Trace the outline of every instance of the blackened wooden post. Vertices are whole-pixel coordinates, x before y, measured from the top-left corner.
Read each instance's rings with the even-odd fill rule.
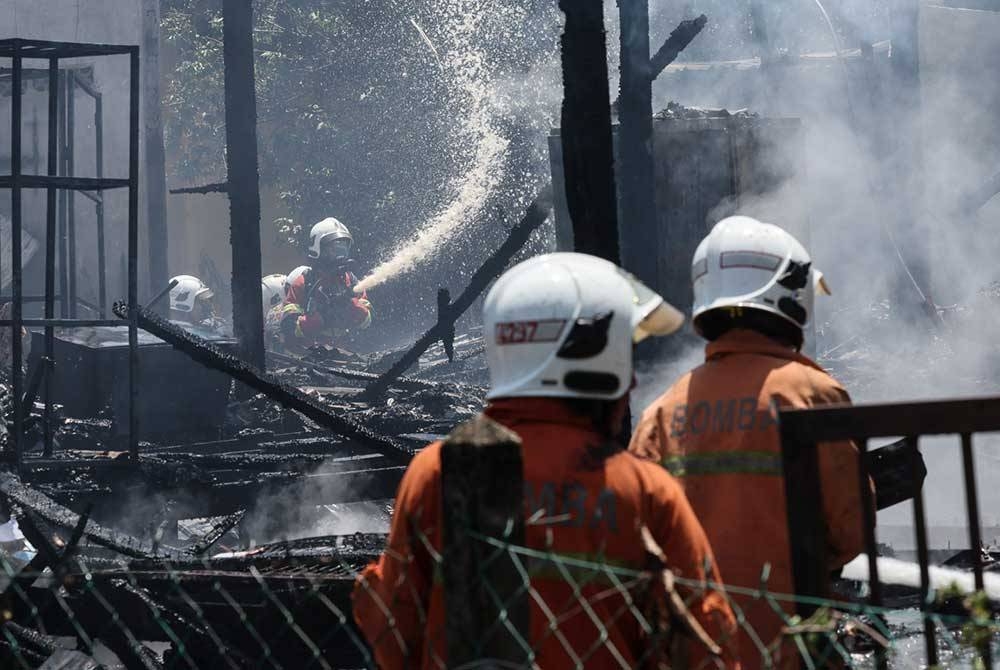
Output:
[[[260,204],[256,125],[256,111],[252,6],[250,0],[224,0],[223,5],[227,163],[230,207],[230,224],[232,255],[232,290],[234,332],[243,358],[262,371],[265,367],[261,283]]]
[[[564,97],[562,107],[561,132],[566,194],[569,214],[573,224],[575,250],[605,258],[620,264],[620,253],[607,63],[606,42],[602,0],[560,0],[559,4],[566,17],[565,27],[561,42]]]
[[[520,438],[514,433],[485,417],[480,417],[457,428],[446,440],[441,451],[443,539],[442,568],[446,614],[447,667],[459,667],[490,659],[503,666],[520,667],[527,665],[527,650],[521,641],[529,638],[528,589],[517,562],[527,560],[507,550],[505,546],[524,547],[523,476]],[[482,538],[494,538],[499,546]]]
[[[446,323],[450,321],[451,325],[445,329],[445,333],[442,337],[442,343],[449,362],[454,362],[454,348],[455,332],[454,321],[448,318],[448,312],[451,307],[451,300],[450,291],[446,288],[441,287],[438,291],[437,296],[437,305],[438,323]]]
[[[137,407],[138,403],[139,377],[138,325],[138,269],[139,165],[140,78],[141,73],[139,47],[130,47],[129,128],[128,243],[127,269],[128,287],[128,331],[129,347],[128,380],[129,396],[128,441],[130,456],[134,462],[138,462],[139,428]]]
[[[13,422],[11,443],[14,451],[17,473],[20,477],[23,473],[23,456],[24,446],[22,404],[22,275],[21,241],[22,223],[22,188],[21,184],[22,162],[22,89],[23,63],[18,40],[15,46],[11,69],[11,164],[10,168],[11,182],[11,261],[12,265],[11,342],[11,388],[13,396]]]
[[[168,253],[165,160],[163,132],[159,61],[160,47],[160,0],[143,0],[142,5],[142,56],[143,78],[142,86],[144,157],[143,164],[145,175],[145,208],[148,248],[148,295],[155,295],[168,281],[167,257]]]
[[[54,298],[55,294],[55,281],[57,218],[57,189],[50,186],[47,190],[45,250],[45,289],[44,318],[49,319],[55,318]],[[48,94],[47,171],[47,176],[54,177],[58,175],[58,163],[59,115],[58,104],[59,82],[59,60],[51,57],[49,61]],[[52,402],[52,365],[45,364],[45,387],[44,396],[45,406],[43,418],[43,455],[51,458],[53,449]],[[46,326],[44,330],[44,358],[48,361],[54,360],[54,327]]]
[[[650,286],[658,285],[658,260],[661,248],[656,211],[654,184],[652,85],[653,78],[650,65],[649,0],[619,0],[621,61],[620,72],[618,159],[618,178],[622,234],[622,256],[625,267]]]

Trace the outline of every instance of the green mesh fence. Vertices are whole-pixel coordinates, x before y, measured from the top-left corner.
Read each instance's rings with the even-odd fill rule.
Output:
[[[376,606],[387,628],[369,641],[353,620],[351,596],[360,570],[379,553],[381,538],[352,536],[283,543],[247,551],[199,557],[180,552],[167,559],[133,559],[84,542],[70,548],[54,538],[50,546],[0,552],[0,668],[375,668],[377,649],[395,648],[400,667],[446,667],[446,625],[450,617],[470,617],[469,607],[442,604],[433,593],[447,576],[453,549],[440,554],[424,538],[433,578],[423,584],[393,583]],[[484,551],[479,583],[471,584],[500,613],[482,627],[473,643],[486,651],[499,635],[524,658],[519,662],[494,663],[491,667],[715,667],[734,664],[735,658],[712,654],[663,603],[664,583],[659,568],[635,569],[595,556],[569,556],[469,535]],[[820,608],[811,619],[802,622],[793,613],[800,598],[768,590],[766,572],[757,586],[720,585],[676,578],[673,589],[692,611],[710,594],[726,599],[735,614],[736,630],[728,638],[714,640],[723,650],[737,645],[743,667],[877,667],[876,649],[883,649],[890,668],[925,666],[924,621],[933,622],[941,667],[982,667],[983,650],[991,645],[996,658],[1000,627],[990,602],[981,596],[944,591],[926,613],[916,608],[875,608],[845,599],[808,601]],[[486,580],[499,561],[516,571],[520,584],[500,588]],[[507,614],[514,603],[525,603],[529,614],[526,627]],[[396,554],[392,559],[408,566],[415,557]],[[413,601],[420,606],[405,612],[399,607]],[[362,587],[361,591],[374,598],[379,589]]]

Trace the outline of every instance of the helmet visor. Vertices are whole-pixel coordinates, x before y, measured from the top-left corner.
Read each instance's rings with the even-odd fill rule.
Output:
[[[678,330],[684,322],[683,314],[667,302],[657,293],[626,271],[620,270],[621,274],[630,284],[634,292],[633,302],[635,306],[633,313],[633,341],[637,343],[651,336],[662,336],[670,334]]]
[[[329,260],[346,260],[350,257],[352,246],[351,238],[341,237],[337,238],[331,237],[326,237],[321,240],[321,258]]]
[[[813,268],[813,273],[814,291],[816,295],[832,296],[832,292],[827,282],[823,273],[817,269]]]

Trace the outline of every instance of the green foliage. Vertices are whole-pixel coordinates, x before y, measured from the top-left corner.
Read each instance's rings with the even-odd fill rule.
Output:
[[[952,583],[946,588],[939,590],[936,595],[935,605],[938,610],[944,610],[949,614],[960,616],[964,621],[961,627],[961,642],[970,649],[978,651],[989,645],[996,628],[989,599],[984,592],[967,593],[956,583]],[[981,658],[977,655],[974,662],[977,669],[984,668]]]
[[[429,205],[425,186],[440,180],[449,166],[447,155],[441,155],[448,124],[441,122],[442,81],[429,75],[435,65],[398,9],[407,3],[344,3],[337,0],[314,0],[291,3],[284,0],[254,0],[256,73],[261,182],[278,194],[290,217],[275,222],[278,234],[296,240],[312,220],[333,214],[347,220],[364,243],[377,226],[405,215],[398,208],[400,190],[408,191],[407,206]],[[161,17],[166,57],[172,66],[164,95],[166,146],[178,181],[191,184],[222,179],[225,173],[224,73],[221,3],[204,0],[165,0]],[[401,156],[426,155],[419,180],[402,173]],[[422,110],[421,123],[412,123],[413,113]]]

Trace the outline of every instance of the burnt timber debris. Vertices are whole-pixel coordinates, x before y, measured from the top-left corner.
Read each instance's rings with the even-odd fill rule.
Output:
[[[366,398],[377,398],[383,393],[390,383],[413,365],[432,343],[442,340],[447,351],[454,336],[454,324],[486,289],[489,284],[505,270],[510,261],[529,239],[532,233],[548,219],[551,210],[552,194],[551,185],[546,185],[530,204],[524,216],[511,230],[507,238],[496,251],[487,258],[474,274],[460,297],[449,305],[444,305],[439,292],[439,321],[429,330],[384,374],[365,389]],[[453,355],[448,354],[449,361]]]
[[[45,320],[22,318],[22,280],[16,254],[10,309],[0,316],[0,327],[44,326],[44,351],[0,389],[5,460],[11,471],[0,472],[0,510],[16,517],[36,553],[23,567],[0,553],[1,659],[16,655],[36,666],[93,668],[98,639],[129,669],[182,666],[184,652],[201,662],[217,659],[228,668],[257,667],[263,655],[279,667],[300,667],[304,660],[322,667],[372,665],[350,622],[348,597],[354,573],[382,549],[385,537],[378,533],[314,532],[353,503],[372,505],[387,519],[391,497],[410,457],[423,445],[476,415],[485,394],[485,332],[459,330],[456,324],[547,219],[554,198],[565,198],[577,249],[620,261],[654,285],[664,263],[654,255],[635,251],[663,246],[655,215],[654,121],[757,122],[756,114],[675,106],[653,116],[651,84],[704,29],[706,16],[681,22],[658,51],[650,56],[648,0],[621,0],[621,95],[609,111],[603,7],[594,0],[560,0],[567,21],[562,43],[565,85],[558,194],[546,187],[454,302],[446,287],[437,292],[437,321],[411,347],[364,357],[333,349],[312,351],[303,358],[264,350],[259,320],[260,230],[251,7],[240,0],[223,0],[228,181],[170,190],[175,194],[225,193],[231,204],[234,312],[241,357],[154,314],[170,286],[140,306],[137,284],[137,139],[130,143],[130,175],[105,188],[129,187],[128,299],[113,311],[129,324],[128,415],[106,409],[78,414],[51,401],[59,328],[115,327],[107,321],[103,229],[99,229],[100,308],[76,299],[76,274],[64,272],[54,243],[70,244],[68,264],[75,268],[75,228],[63,188],[76,188],[89,199],[103,177],[98,157],[97,180],[73,177],[72,151],[60,157],[54,147],[67,141],[50,131],[48,178],[22,174],[19,156],[8,181],[18,204],[11,236],[20,237],[20,188],[47,189]],[[139,332],[157,337],[205,369],[225,375],[227,407],[205,439],[164,441],[134,408],[146,361],[137,350]],[[447,510],[455,516],[502,502],[516,510],[521,499],[515,446],[453,467],[481,445],[466,432],[466,444],[447,444],[445,499],[464,488]],[[928,474],[915,439],[868,451],[866,466],[877,484],[878,509],[915,498]],[[893,64],[900,107],[917,106],[916,4],[896,16]],[[919,152],[892,136],[893,152],[881,190],[907,193],[906,183],[921,182]],[[890,241],[932,321],[964,317],[960,308],[946,314],[923,291],[926,249],[897,247]],[[15,81],[30,75],[21,58],[49,56],[49,89],[89,85],[76,74],[63,75],[57,57],[28,42],[14,41]],[[769,43],[759,1],[753,1],[750,14],[763,71],[790,64]],[[826,352],[827,361],[847,368],[846,378],[866,382],[850,361],[874,354],[856,336]],[[299,524],[314,531],[268,527],[268,506],[283,500],[312,509]],[[977,547],[952,558],[948,564],[980,572],[1000,567],[1000,553]],[[970,191],[956,209],[969,218],[1000,190],[999,173]],[[165,229],[149,237],[152,287],[165,284]],[[469,587],[471,578],[446,574],[471,569],[460,560],[446,565],[444,582]],[[52,121],[72,116],[72,101],[49,97]],[[521,581],[500,563],[492,566],[499,582],[517,593]],[[164,227],[162,193],[154,193],[146,207],[156,225]],[[135,133],[137,48],[127,48],[132,60],[131,131]],[[21,153],[20,100],[12,108],[16,156]],[[96,54],[100,47],[61,45],[68,55]],[[486,600],[483,593],[458,591],[453,601]],[[616,165],[611,134],[615,112],[620,122]],[[169,644],[162,659],[138,641]],[[101,316],[91,322],[76,319],[79,305]],[[629,240],[618,219],[648,236]],[[74,638],[78,651],[62,649],[58,637]],[[19,360],[20,339],[12,336],[10,359]],[[140,508],[131,518],[121,518],[122,505]],[[861,58],[871,59],[873,44],[861,43]],[[257,395],[232,393],[234,380]],[[276,630],[282,639],[272,643],[259,632]],[[54,300],[59,299],[62,319],[55,320]],[[165,180],[153,170],[146,184]],[[842,25],[853,45],[858,34]]]
[[[253,632],[280,626],[290,614],[300,628],[288,644],[270,647],[271,658],[290,667],[316,653],[353,667],[369,663],[350,623],[348,597],[355,572],[382,550],[384,535],[319,536],[268,544],[248,550],[257,534],[273,538],[283,530],[267,526],[265,506],[283,499],[315,503],[302,522],[313,527],[341,508],[391,499],[413,450],[476,415],[485,395],[484,343],[478,329],[456,334],[455,323],[549,216],[552,192],[547,186],[454,302],[442,291],[440,322],[431,338],[406,352],[391,352],[368,359],[337,350],[316,350],[304,359],[269,351],[270,372],[262,372],[221,348],[143,308],[116,303],[113,313],[198,363],[252,389],[258,395],[232,402],[215,441],[179,444],[140,441],[135,451],[120,451],[115,425],[128,416],[74,417],[55,404],[47,420],[54,448],[48,451],[26,446],[24,478],[0,472],[0,505],[18,518],[37,555],[22,567],[8,566],[3,596],[12,614],[6,637],[38,665],[69,653],[54,642],[59,635],[77,639],[74,663],[91,668],[98,639],[128,668],[170,667],[180,638],[185,652],[202,662],[218,659],[228,667],[251,667],[264,639]],[[42,430],[46,416],[30,380],[23,403],[26,445]],[[122,500],[136,504],[147,498],[138,519],[121,519]],[[386,360],[403,361],[410,375],[376,373]],[[170,643],[162,660],[137,641]],[[368,389],[379,380],[385,383],[379,397],[369,400]],[[64,587],[59,594],[48,589],[52,573]],[[39,377],[45,363],[41,356],[28,377]],[[388,503],[376,503],[387,520]],[[54,328],[56,342],[67,335]]]

